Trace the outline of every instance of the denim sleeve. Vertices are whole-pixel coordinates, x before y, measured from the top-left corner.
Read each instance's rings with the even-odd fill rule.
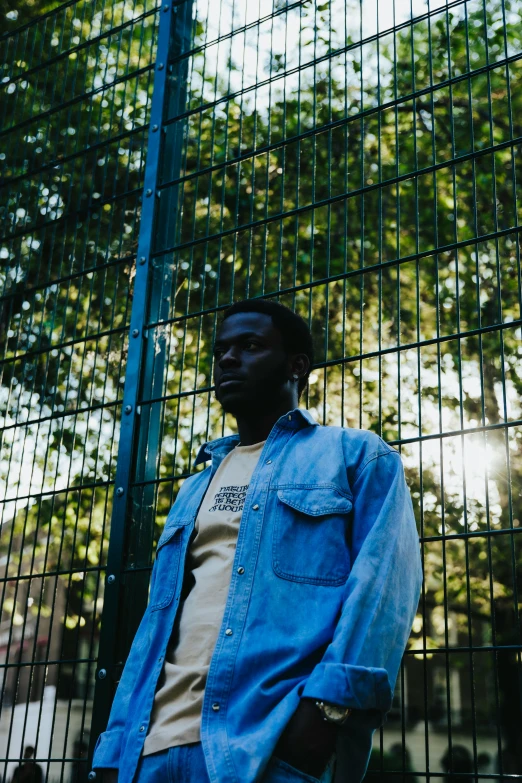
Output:
[[[106,731],[101,734],[97,740],[93,757],[92,768],[118,769],[127,714],[129,710],[136,681],[136,673],[141,664],[143,652],[140,640],[147,640],[148,636],[147,630],[150,618],[150,609],[146,608],[126,662],[122,676],[117,688]],[[155,567],[153,567],[149,593],[149,597],[153,593],[155,578]]]
[[[422,579],[418,536],[409,491],[405,482],[401,459],[397,452],[390,450],[371,457],[357,475],[353,487],[354,497],[352,539],[353,566],[345,587],[342,611],[331,642],[322,659],[306,681],[302,696],[322,700],[359,710],[377,711],[383,721],[391,705],[395,683],[418,603]]]

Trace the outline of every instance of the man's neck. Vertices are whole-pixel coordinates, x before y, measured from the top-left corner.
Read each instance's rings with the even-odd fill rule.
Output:
[[[261,442],[267,439],[267,438],[278,419],[290,410],[293,410],[298,404],[287,403],[283,404],[276,410],[254,417],[240,415],[236,416],[238,430],[241,445],[246,446]]]

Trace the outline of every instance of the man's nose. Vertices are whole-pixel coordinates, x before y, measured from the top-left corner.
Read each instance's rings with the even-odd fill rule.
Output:
[[[225,369],[231,366],[237,366],[240,362],[239,353],[234,346],[230,346],[222,355],[219,360],[218,364],[221,369]]]

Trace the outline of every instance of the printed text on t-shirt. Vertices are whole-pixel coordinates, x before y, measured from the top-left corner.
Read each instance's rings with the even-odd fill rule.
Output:
[[[239,513],[243,510],[245,499],[249,484],[242,486],[229,486],[221,487],[219,491],[215,494],[213,504],[208,512],[221,511],[227,511],[235,513]]]

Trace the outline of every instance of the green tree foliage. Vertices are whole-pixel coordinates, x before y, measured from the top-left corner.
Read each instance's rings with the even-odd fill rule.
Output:
[[[43,20],[27,24],[58,4],[35,3],[16,23],[12,8],[2,2],[0,12],[11,24],[25,22],[19,33],[1,39],[0,48],[4,116],[0,160],[3,181],[0,204],[1,238],[0,299],[1,390],[0,481],[2,495],[1,576],[13,579],[2,583],[2,626],[6,631],[11,662],[45,656],[45,651],[36,652],[39,637],[47,637],[47,655],[68,659],[95,657],[101,605],[99,566],[105,562],[118,434],[119,411],[125,374],[126,338],[130,313],[143,172],[158,15],[152,3],[83,1],[63,6]],[[57,688],[66,694],[75,673],[61,668]],[[88,675],[75,679],[92,680],[92,665]]]

